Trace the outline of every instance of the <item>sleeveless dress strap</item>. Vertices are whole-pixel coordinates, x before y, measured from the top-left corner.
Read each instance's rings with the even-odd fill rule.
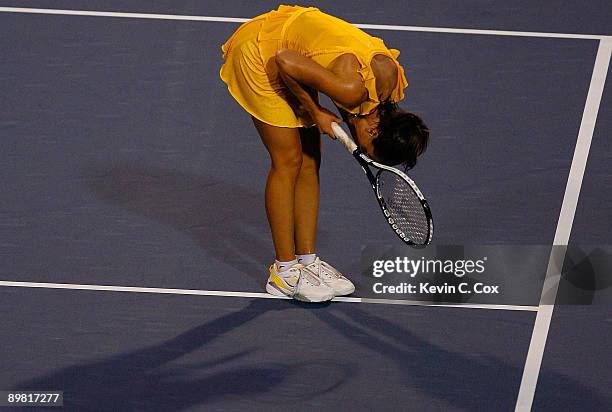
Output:
[[[397,77],[396,86],[391,95],[391,100],[396,103],[400,102],[404,97],[404,90],[408,85],[404,72],[404,70],[397,60],[400,53],[398,50],[383,47],[370,50],[364,55],[356,54],[361,66],[359,72],[364,82],[368,95],[368,99],[357,108],[350,110],[338,105],[352,114],[368,114],[378,106],[381,102],[379,100],[376,85],[376,80],[371,65],[372,60],[375,55],[381,54],[391,58],[397,66]]]

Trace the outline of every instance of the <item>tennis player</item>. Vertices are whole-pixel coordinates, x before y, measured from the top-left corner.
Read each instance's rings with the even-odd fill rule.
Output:
[[[219,74],[234,98],[251,116],[255,126],[272,160],[265,192],[265,203],[276,254],[275,262],[270,266],[266,289],[268,293],[313,302],[324,301],[354,292],[354,285],[336,269],[317,256],[315,247],[319,200],[320,133],[335,137],[330,123],[342,121],[334,113],[320,106],[318,92],[324,93],[333,101],[361,150],[375,160],[388,165],[402,164],[407,168],[413,167],[417,157],[426,149],[429,132],[419,116],[399,110],[396,103],[403,99],[407,83],[402,66],[397,61],[399,51],[387,48],[381,39],[371,36],[343,20],[321,12],[317,8],[281,5],[278,9],[254,18],[240,26],[222,47],[224,62]]]

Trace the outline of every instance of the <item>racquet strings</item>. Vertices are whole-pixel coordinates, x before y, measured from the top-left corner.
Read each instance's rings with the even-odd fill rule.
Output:
[[[382,169],[377,176],[377,184],[379,193],[383,200],[395,224],[404,232],[408,239],[417,244],[426,244],[428,240],[429,228],[429,221],[419,198],[408,182],[403,179],[394,173]]]

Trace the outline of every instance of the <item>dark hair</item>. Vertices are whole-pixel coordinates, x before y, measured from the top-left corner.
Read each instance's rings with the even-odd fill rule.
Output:
[[[380,116],[380,121],[378,127],[378,135],[372,142],[375,157],[383,164],[394,166],[394,165],[403,164],[405,170],[411,169],[415,166],[417,157],[426,151],[429,135],[429,130],[421,118],[415,114],[406,112],[398,108],[397,104],[389,102],[379,104],[378,109]]]

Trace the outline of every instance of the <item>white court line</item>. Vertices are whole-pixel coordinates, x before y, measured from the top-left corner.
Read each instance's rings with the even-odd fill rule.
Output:
[[[158,288],[97,285],[57,283],[26,282],[15,281],[0,281],[0,286],[9,287],[81,290],[121,292],[142,293],[165,294],[188,295],[225,297],[252,298],[277,299],[290,299],[285,297],[277,297],[266,293],[221,291],[211,290],[177,289]],[[428,302],[418,301],[364,298],[354,297],[337,297],[332,300],[336,302],[353,303],[361,303],[395,305],[420,306],[446,307],[450,308],[481,309],[523,311],[532,311],[534,312],[538,310],[536,306],[506,305],[470,304],[435,304]]]
[[[71,10],[59,9],[26,8],[5,7],[0,7],[0,12],[15,13],[66,15],[125,18],[196,21],[241,23],[250,20],[247,18],[239,18],[185,15],[134,13],[99,11]],[[465,34],[504,36],[533,37],[575,39],[598,40],[609,38],[612,36],[600,35],[561,33],[534,32],[516,31],[470,29],[454,28],[393,25],[365,24],[355,24],[358,28],[381,30],[425,32]]]
[[[568,244],[578,201],[591,143],[606,79],[612,51],[612,39],[602,39],[599,45],[576,145],[553,244],[563,246]],[[543,289],[521,382],[515,412],[530,411],[532,406],[554,307],[555,298],[557,294],[564,256],[557,256],[554,246],[550,257]]]
[[[248,21],[248,18],[211,17],[205,16],[183,15],[154,14],[146,13],[130,13],[118,12],[96,11],[75,10],[57,9],[27,8],[4,7],[0,7],[0,12],[15,13],[38,14],[64,15],[102,17],[129,18],[145,19],[168,20],[198,21],[219,22],[225,22],[240,23]]]

